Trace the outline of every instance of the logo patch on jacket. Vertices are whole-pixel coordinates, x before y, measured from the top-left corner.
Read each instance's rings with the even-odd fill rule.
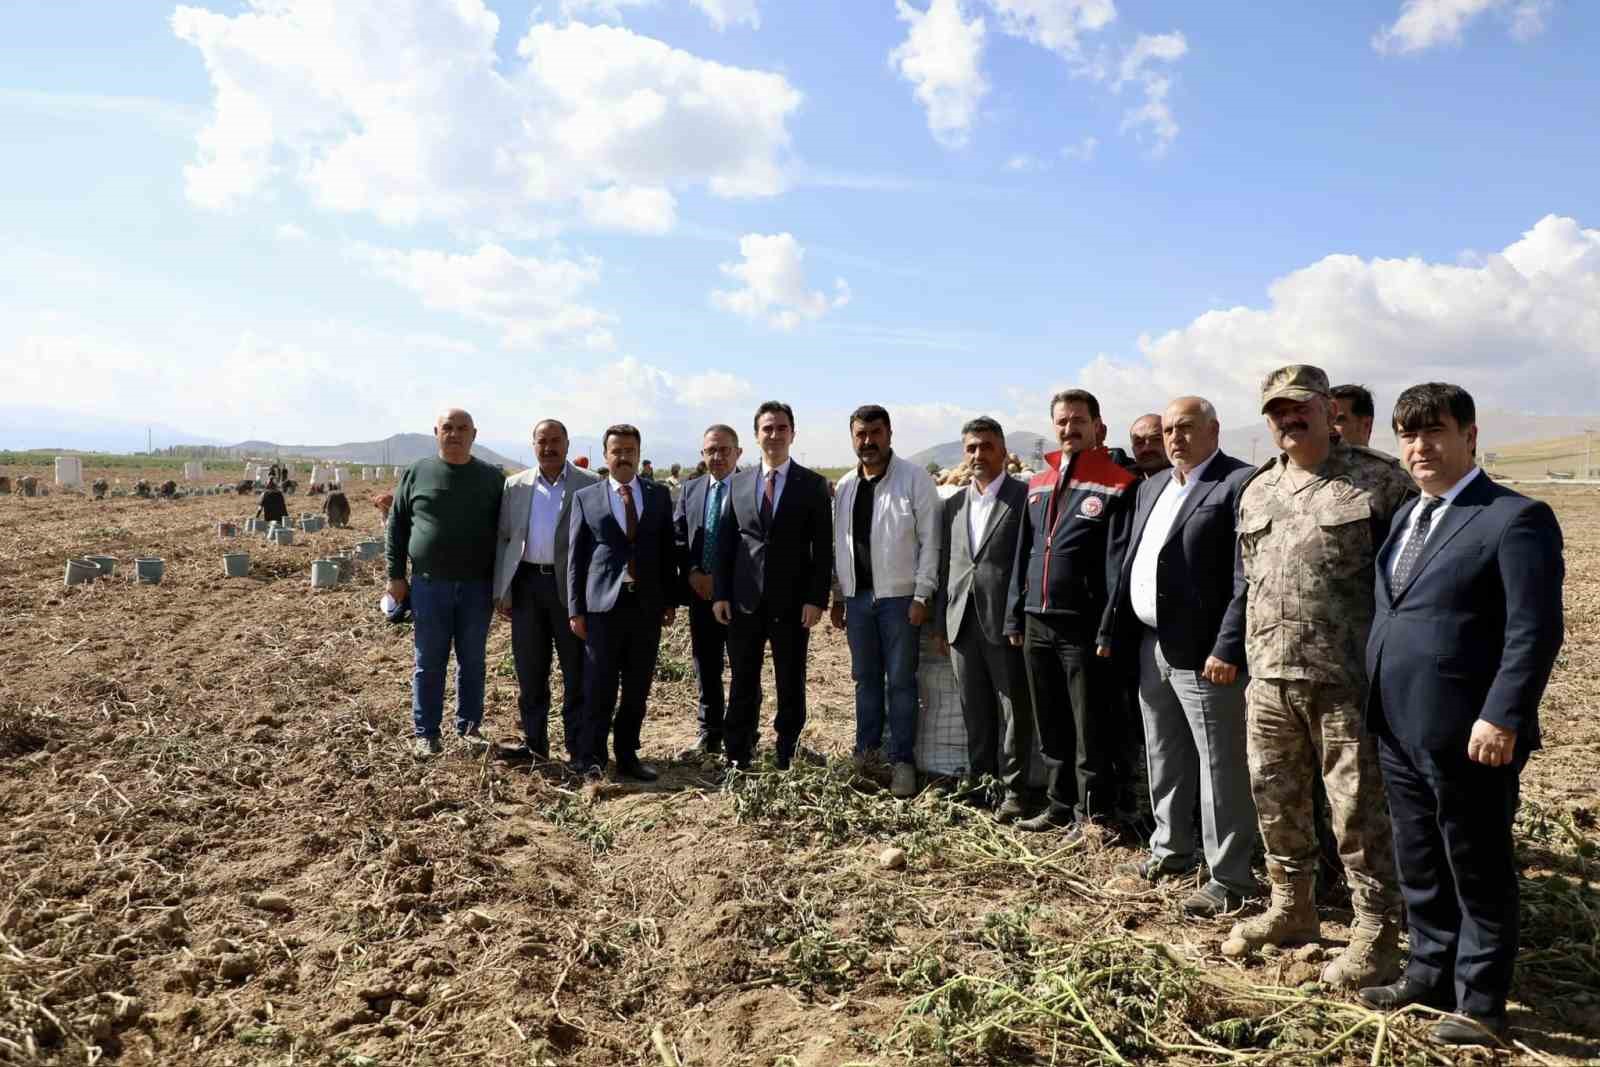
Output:
[[[1104,502],[1100,497],[1091,495],[1084,499],[1080,507],[1080,512],[1084,517],[1091,518],[1099,517],[1104,509]]]

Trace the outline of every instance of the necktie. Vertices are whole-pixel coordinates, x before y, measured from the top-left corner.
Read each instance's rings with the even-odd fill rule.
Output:
[[[1424,503],[1417,517],[1413,531],[1402,549],[1401,554],[1396,563],[1391,586],[1397,592],[1405,587],[1419,558],[1429,532],[1432,515],[1443,502],[1441,498],[1431,498]]]
[[[721,496],[724,485],[720,481],[711,487],[700,571],[706,574],[712,574],[717,556],[717,545],[722,509]]]
[[[766,473],[763,499],[760,508],[760,518],[763,528],[770,527],[772,521],[774,509],[775,485],[778,471],[773,470]]]
[[[623,484],[618,487],[618,491],[622,495],[625,515],[625,532],[630,545],[635,541],[637,533],[637,512],[633,499],[631,485]],[[637,577],[636,565],[631,547],[627,564],[628,579],[633,582]]]

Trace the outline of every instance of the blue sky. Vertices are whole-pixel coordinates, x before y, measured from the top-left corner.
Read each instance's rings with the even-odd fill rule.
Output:
[[[1426,377],[1450,377],[1506,408],[1555,413],[1591,410],[1600,378],[1600,6],[1565,0],[1350,0],[1337,4],[1262,5],[1094,0],[547,0],[541,4],[387,0],[155,3],[0,4],[0,230],[12,252],[0,264],[0,358],[10,403],[156,421],[221,439],[346,440],[428,427],[441,403],[469,406],[490,441],[520,440],[537,417],[561,415],[581,434],[626,417],[652,441],[691,446],[708,421],[743,424],[769,395],[792,402],[808,460],[839,463],[848,455],[844,415],[861,401],[890,406],[902,451],[953,438],[962,418],[986,410],[1016,428],[1043,429],[1045,398],[1069,382],[1098,390],[1114,429],[1179,392],[1200,390],[1237,425],[1265,368],[1302,358],[1387,393]]]

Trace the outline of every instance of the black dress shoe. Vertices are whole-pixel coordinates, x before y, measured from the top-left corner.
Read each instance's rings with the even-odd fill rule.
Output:
[[[604,769],[598,764],[586,758],[580,757],[573,757],[566,765],[569,772],[580,778],[601,776]]]
[[[1393,1011],[1418,1003],[1443,1010],[1448,1010],[1454,1006],[1453,994],[1442,991],[1419,980],[1404,976],[1393,984],[1359,989],[1357,999],[1366,1006],[1380,1011]]]
[[[738,756],[729,754],[727,757],[727,763],[729,767],[736,769],[742,772],[750,772],[753,760],[748,756]]]
[[[792,753],[779,748],[774,754],[774,765],[777,770],[782,771],[788,771],[791,767],[793,758]]]
[[[616,765],[617,775],[640,781],[649,782],[656,781],[659,776],[658,771],[652,766],[642,762],[635,756],[624,758],[618,758]]]
[[[1493,1015],[1474,1015],[1462,1013],[1444,1019],[1435,1025],[1431,1033],[1432,1039],[1439,1043],[1461,1046],[1499,1046],[1507,1027],[1505,1014]]]

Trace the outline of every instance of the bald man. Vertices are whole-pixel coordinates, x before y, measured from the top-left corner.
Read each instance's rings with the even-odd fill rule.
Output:
[[[1139,417],[1130,426],[1131,457],[1137,474],[1145,479],[1173,466],[1166,453],[1163,438],[1163,416],[1156,413],[1149,413]]]
[[[438,454],[414,462],[399,478],[385,535],[390,594],[399,603],[410,597],[414,620],[413,728],[415,755],[424,759],[440,753],[445,674],[452,647],[457,661],[457,694],[456,733],[470,752],[481,752],[486,745],[480,731],[484,702],[486,643],[493,612],[493,584],[499,517],[505,481],[501,470],[471,456],[477,431],[470,413],[454,407],[438,416],[434,430]]]

